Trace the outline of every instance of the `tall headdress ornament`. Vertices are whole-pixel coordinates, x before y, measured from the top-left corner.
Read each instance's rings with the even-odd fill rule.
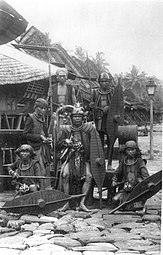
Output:
[[[71,117],[76,115],[79,116],[84,116],[85,115],[84,112],[83,108],[78,101],[73,107],[73,109],[71,113]]]

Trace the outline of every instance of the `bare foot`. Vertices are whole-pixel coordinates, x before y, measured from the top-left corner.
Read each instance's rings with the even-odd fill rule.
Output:
[[[88,209],[84,204],[80,204],[80,205],[79,209],[86,212],[90,212],[92,211]]]
[[[145,207],[141,210],[136,211],[137,214],[140,215],[145,215],[146,210]]]
[[[108,165],[107,167],[107,171],[109,171],[116,170],[110,165]]]
[[[59,212],[63,212],[70,209],[69,204],[70,203],[66,203],[64,206],[58,209]]]

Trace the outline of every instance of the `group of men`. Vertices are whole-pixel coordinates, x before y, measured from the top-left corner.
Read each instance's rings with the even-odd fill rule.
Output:
[[[60,155],[58,159],[59,163],[56,167],[61,166],[59,179],[60,178],[58,187],[65,193],[70,193],[73,185],[80,187],[82,193],[87,195],[91,185],[92,179],[92,175],[90,167],[90,142],[92,130],[96,128],[98,131],[103,145],[104,147],[104,137],[106,134],[105,121],[107,112],[111,101],[112,89],[110,85],[111,79],[111,75],[105,72],[99,75],[99,89],[93,92],[93,98],[94,102],[90,104],[90,106],[94,114],[95,125],[91,122],[87,122],[83,108],[77,100],[75,95],[75,91],[73,87],[67,83],[68,73],[67,68],[60,68],[56,73],[56,78],[57,82],[52,86],[52,92],[53,111],[55,112],[65,106],[73,106],[70,109],[70,120],[69,125],[61,125],[62,122],[56,124],[58,132],[55,142],[55,151],[52,155],[52,135],[48,133],[49,128],[45,119],[47,110],[49,106],[48,102],[42,98],[37,99],[34,105],[34,112],[27,114],[23,134],[26,139],[28,144],[35,151],[35,156],[39,161],[41,170],[40,175],[50,177],[50,165],[52,162],[52,157],[55,154]],[[51,187],[50,179],[41,180],[40,189],[50,189]],[[87,207],[85,205],[86,196],[83,196],[80,202],[79,206],[81,210],[88,211]],[[66,210],[70,207],[67,203],[62,210]],[[23,145],[20,149],[24,150]],[[30,149],[27,145],[25,148]]]
[[[81,105],[77,101],[74,88],[71,85],[67,84],[68,72],[66,68],[59,68],[56,74],[57,82],[52,87],[53,96],[52,100],[53,104],[53,110],[56,112],[59,107],[69,105],[73,106],[70,113],[71,123],[70,125],[59,126],[60,137],[57,139],[55,148],[56,152],[61,152],[60,157],[61,166],[59,188],[66,193],[70,193],[70,188],[77,183],[82,186],[81,189],[82,193],[87,194],[91,185],[92,177],[90,166],[90,144],[91,132],[94,126],[91,122],[85,122],[85,113]],[[49,146],[52,141],[47,132],[47,127],[45,127],[45,113],[48,107],[46,100],[40,98],[36,100],[34,107],[34,113],[27,116],[24,129],[24,135],[27,139],[28,143],[33,147],[40,161],[44,176],[49,174],[47,166],[50,162],[49,151]],[[93,91],[93,103],[90,105],[94,114],[96,127],[99,133],[103,145],[104,147],[104,136],[107,135],[105,126],[106,116],[108,110],[111,102],[111,97],[113,93],[112,86],[110,86],[112,76],[108,73],[105,72],[100,74],[99,79],[100,88]],[[82,197],[79,207],[84,211],[88,211],[85,205],[85,201],[86,197]],[[49,181],[45,181],[45,188],[49,188]],[[68,209],[70,205],[66,204],[63,209],[64,210]]]
[[[58,189],[68,194],[72,191],[73,186],[80,188],[82,193],[86,195],[81,198],[79,205],[79,209],[85,211],[89,211],[85,204],[86,196],[88,193],[93,179],[90,164],[90,143],[92,131],[96,129],[103,147],[106,140],[109,148],[109,138],[106,129],[106,119],[110,106],[113,93],[113,83],[111,74],[103,71],[99,76],[98,81],[100,85],[98,89],[93,90],[93,102],[90,103],[90,108],[92,109],[94,122],[87,122],[83,107],[77,102],[74,88],[66,82],[68,77],[68,71],[64,68],[60,68],[56,74],[57,81],[52,88],[53,94],[53,111],[55,112],[63,107],[67,105],[70,106],[70,122],[66,125],[61,124],[61,122],[57,124],[57,139],[55,139],[55,151],[52,156],[52,135],[48,133],[49,128],[45,120],[46,112],[49,106],[48,102],[42,98],[37,99],[34,105],[34,112],[27,115],[24,130],[24,136],[26,137],[28,145],[21,146],[19,150],[19,156],[21,156],[21,162],[19,162],[19,175],[30,169],[31,164],[31,158],[34,154],[30,152],[34,149],[35,157],[40,165],[40,175],[50,177],[50,166],[54,153],[59,154],[60,170]],[[37,190],[42,189],[51,189],[51,185],[50,178],[44,178],[39,185],[39,187],[37,182]],[[69,202],[60,209],[63,211],[69,209]],[[14,175],[14,166],[10,167],[9,171]],[[28,158],[24,156],[24,151],[28,151]],[[110,164],[112,159],[107,159]],[[33,169],[30,175],[33,175]],[[52,129],[56,128],[54,125]]]

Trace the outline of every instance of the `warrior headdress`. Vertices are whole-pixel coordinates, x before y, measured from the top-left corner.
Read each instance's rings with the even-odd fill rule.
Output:
[[[71,117],[76,116],[80,116],[84,117],[85,114],[84,111],[83,107],[81,106],[79,102],[77,102],[73,107],[71,114]]]

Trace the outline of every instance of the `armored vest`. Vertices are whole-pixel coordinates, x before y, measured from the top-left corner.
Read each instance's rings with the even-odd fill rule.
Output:
[[[67,88],[67,92],[65,98],[65,105],[73,105],[72,92],[72,86],[68,84],[66,84]],[[58,99],[58,84],[56,84],[52,86],[53,96],[54,110],[56,110],[55,104],[59,104]]]
[[[45,123],[40,121],[36,119],[35,115],[32,113],[33,114],[29,114],[29,117],[32,119],[33,123],[32,127],[31,134],[43,135],[46,136]],[[28,140],[28,144],[32,146],[34,150],[38,150],[42,145],[42,140],[40,137],[40,142],[38,139],[37,141],[33,140]]]

